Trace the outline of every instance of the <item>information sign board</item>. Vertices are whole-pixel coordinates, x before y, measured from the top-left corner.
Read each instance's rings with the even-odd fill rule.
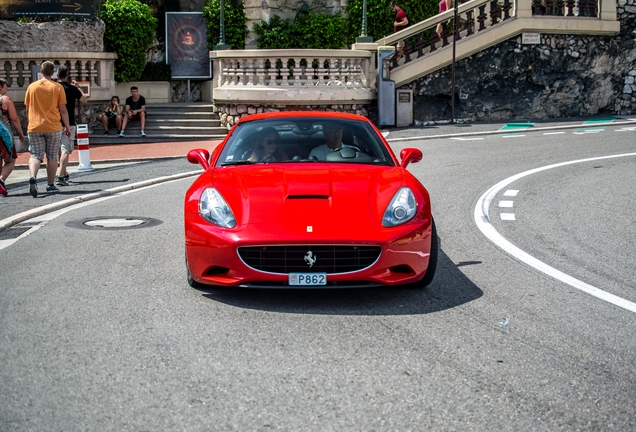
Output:
[[[172,78],[179,78],[183,79],[198,78],[206,79],[211,77],[211,65],[208,47],[207,30],[202,13],[178,12],[166,12],[166,51],[167,63],[171,66]]]

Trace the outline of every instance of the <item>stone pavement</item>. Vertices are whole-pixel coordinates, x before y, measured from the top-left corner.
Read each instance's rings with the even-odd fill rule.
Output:
[[[220,143],[222,139],[212,139],[214,140],[175,142],[160,142],[136,144],[114,144],[89,146],[90,158],[91,165],[102,168],[138,161],[145,161],[153,159],[159,159],[185,157],[190,150],[197,148],[204,148],[210,151]],[[7,185],[25,182],[29,180],[28,163],[30,152],[19,153],[16,162],[16,167],[8,179]],[[77,149],[70,156],[68,170],[71,175],[78,171],[79,156]],[[46,178],[45,160],[40,169],[39,178]]]

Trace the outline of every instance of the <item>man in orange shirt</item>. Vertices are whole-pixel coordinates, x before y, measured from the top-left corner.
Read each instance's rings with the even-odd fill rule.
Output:
[[[57,158],[61,148],[61,139],[63,131],[69,138],[71,134],[64,90],[61,85],[51,80],[55,66],[50,60],[42,63],[40,72],[43,78],[30,84],[26,91],[25,100],[28,122],[29,150],[31,154],[29,161],[29,171],[31,177],[29,181],[29,192],[34,197],[38,196],[37,181],[37,175],[45,154],[47,158],[47,176],[48,184],[45,191],[52,193],[60,191],[54,184],[58,164]],[[64,131],[60,122],[60,117],[64,126]]]

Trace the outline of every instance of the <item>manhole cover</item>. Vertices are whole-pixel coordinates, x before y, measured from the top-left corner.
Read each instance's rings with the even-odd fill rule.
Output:
[[[102,219],[92,220],[84,222],[84,225],[91,227],[114,228],[134,227],[145,223],[146,221],[142,219],[138,219],[128,218],[127,219],[121,218],[114,218],[112,219]]]
[[[141,228],[155,226],[162,223],[162,221],[153,218],[128,216],[114,216],[108,217],[102,216],[67,222],[66,225],[70,227],[85,229],[96,229],[115,230]]]

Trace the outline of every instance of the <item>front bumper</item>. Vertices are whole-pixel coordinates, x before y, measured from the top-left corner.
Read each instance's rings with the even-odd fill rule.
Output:
[[[386,286],[392,286],[417,282],[423,278],[428,266],[431,243],[431,218],[421,218],[417,221],[393,228],[381,228],[358,233],[351,229],[333,233],[320,240],[311,235],[294,235],[284,232],[264,234],[262,229],[252,226],[237,230],[223,230],[205,221],[199,215],[187,214],[185,230],[187,264],[194,281],[204,284],[226,287],[266,288],[300,288],[288,284],[289,274],[263,272],[250,267],[240,258],[237,249],[243,246],[319,245],[354,245],[377,246],[382,248],[379,258],[370,266],[361,270],[343,273],[327,274],[327,286],[311,287],[307,288],[344,288]]]

